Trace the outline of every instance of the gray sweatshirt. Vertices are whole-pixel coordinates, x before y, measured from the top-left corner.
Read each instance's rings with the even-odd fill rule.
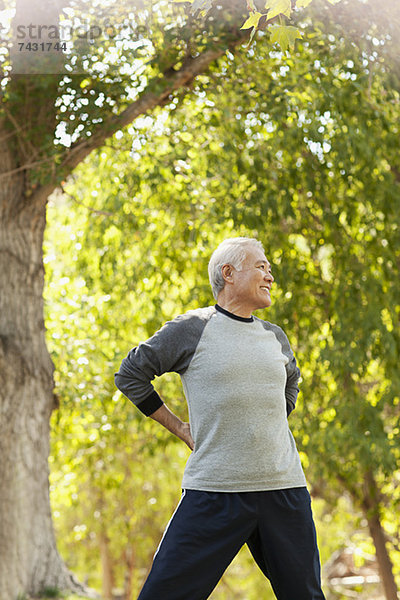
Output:
[[[300,374],[286,335],[280,327],[255,317],[243,318],[228,312],[217,305],[189,311],[168,322],[150,338],[129,352],[115,377],[116,386],[146,415],[150,415],[163,404],[151,383],[155,376],[172,371],[180,374],[189,411],[189,420],[195,447],[186,464],[182,484],[182,488],[209,491],[263,491],[305,486],[306,482],[293,436],[289,428],[287,417],[295,406],[298,390],[297,384]]]

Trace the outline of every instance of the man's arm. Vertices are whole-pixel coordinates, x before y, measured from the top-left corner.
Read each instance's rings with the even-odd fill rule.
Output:
[[[189,423],[183,422],[164,404],[150,415],[151,418],[159,423],[172,433],[185,442],[190,449],[194,451],[194,442],[191,433]]]
[[[166,372],[184,373],[189,365],[205,326],[215,311],[213,307],[196,311],[191,311],[168,322],[150,338],[131,350],[121,364],[119,371],[115,375],[115,383],[117,388],[128,397],[143,414],[154,419],[187,444],[190,449],[194,450],[194,443],[191,433],[189,423],[183,422],[166,407],[151,383],[155,376],[159,376]]]
[[[300,377],[300,371],[297,365],[295,358],[292,353],[292,358],[286,367],[287,373],[287,380],[285,389],[285,393],[287,409],[287,417],[294,409],[296,404],[297,398],[299,391],[298,385],[298,381]]]
[[[208,319],[195,317],[187,312],[168,322],[150,338],[131,350],[123,360],[118,371],[115,375],[115,385],[126,396],[147,416],[151,415],[162,406],[162,401],[151,382],[155,377],[167,372],[175,372],[181,375],[188,367]]]

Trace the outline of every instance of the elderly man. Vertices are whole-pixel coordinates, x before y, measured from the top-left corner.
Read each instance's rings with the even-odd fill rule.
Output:
[[[320,564],[309,494],[294,439],[288,425],[288,416],[295,407],[300,373],[286,335],[279,326],[253,316],[253,311],[271,306],[271,289],[274,279],[261,243],[253,238],[239,238],[226,239],[214,252],[209,263],[209,276],[216,305],[189,311],[168,322],[151,338],[129,352],[116,375],[116,385],[143,413],[157,421],[185,442],[192,451],[184,471],[181,500],[169,523],[154,557],[152,569],[137,600],[202,600],[208,598],[225,570],[245,542],[257,564],[270,581],[277,600],[324,600],[320,584]],[[150,383],[154,377],[170,371],[180,373],[189,410],[189,423],[184,423],[168,409]]]

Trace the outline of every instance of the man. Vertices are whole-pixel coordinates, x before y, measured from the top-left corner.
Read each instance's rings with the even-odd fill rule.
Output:
[[[116,385],[146,415],[150,416],[184,441],[192,451],[183,476],[181,500],[169,523],[154,557],[152,569],[137,600],[203,600],[208,598],[225,570],[245,542],[248,546],[257,564],[271,583],[277,600],[325,600],[320,584],[320,565],[309,495],[296,446],[288,424],[288,416],[295,406],[300,373],[286,336],[280,327],[253,316],[253,311],[271,306],[271,289],[274,279],[261,243],[255,239],[239,237],[225,240],[214,252],[209,263],[209,274],[216,305],[187,312],[166,323],[155,335],[132,350],[124,360],[116,377]],[[169,370],[180,373],[189,410],[189,423],[184,423],[169,410],[149,382]]]

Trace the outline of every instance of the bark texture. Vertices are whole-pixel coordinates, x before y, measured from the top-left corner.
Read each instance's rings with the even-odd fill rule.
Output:
[[[12,600],[25,592],[36,593],[47,587],[79,589],[59,556],[56,547],[50,510],[48,477],[49,433],[49,419],[54,406],[53,385],[53,366],[46,347],[42,297],[44,281],[42,250],[46,201],[28,202],[24,195],[24,172],[19,172],[2,179],[0,189],[0,445],[0,485],[0,600]],[[3,144],[0,148],[0,169],[11,172],[16,166],[13,153]],[[0,136],[5,134],[0,123]]]

